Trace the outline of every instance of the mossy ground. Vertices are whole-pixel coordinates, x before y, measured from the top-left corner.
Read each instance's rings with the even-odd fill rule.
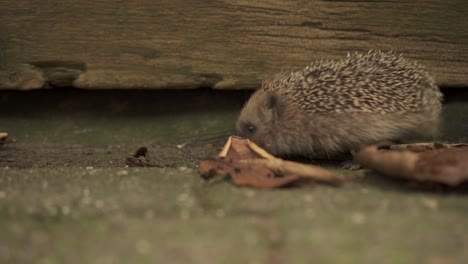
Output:
[[[249,92],[179,91],[124,91],[120,92],[54,90],[33,92],[0,92],[0,130],[7,132],[17,141],[0,147],[0,263],[392,263],[465,263],[468,259],[468,235],[466,224],[468,219],[467,186],[454,189],[396,181],[368,172],[365,177],[338,188],[320,185],[310,188],[263,191],[236,187],[223,180],[205,182],[197,175],[196,166],[199,160],[214,155],[232,130],[235,118]],[[465,140],[468,133],[468,96],[463,92],[450,92],[446,102],[444,138],[451,141]],[[148,146],[153,160],[163,168],[125,168],[124,159],[140,146]]]

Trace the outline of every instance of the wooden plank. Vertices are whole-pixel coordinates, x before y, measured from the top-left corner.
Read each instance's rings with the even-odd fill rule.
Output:
[[[268,78],[278,72],[301,68],[313,60],[344,57],[347,52],[359,51],[364,52],[370,49],[396,50],[426,65],[441,86],[468,86],[468,9],[463,0],[383,0],[379,1],[339,0],[257,0],[222,1],[208,0],[189,1],[177,0],[123,0],[119,1],[103,0],[56,0],[44,1],[18,0],[16,1],[0,1],[0,87],[11,89],[32,89],[50,86],[72,86],[82,88],[120,89],[129,88],[191,88],[207,86],[217,89],[257,88],[263,78]]]

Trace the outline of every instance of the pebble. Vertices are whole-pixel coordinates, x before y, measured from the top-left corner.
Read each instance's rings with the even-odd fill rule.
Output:
[[[184,147],[186,146],[185,142],[184,144],[179,144],[175,146],[179,149],[185,148]]]
[[[362,192],[360,193],[367,194],[369,193],[369,189],[365,188],[362,188],[360,191]]]
[[[246,190],[244,193],[247,198],[251,198],[255,196],[255,191],[251,190]]]
[[[126,176],[130,173],[126,170],[120,170],[118,171],[117,171],[116,175],[119,176]]]
[[[105,203],[101,200],[96,200],[94,204],[97,209],[99,209],[103,208],[104,204]]]
[[[190,170],[188,167],[182,166],[180,166],[176,168],[181,172],[184,172]]]
[[[71,210],[70,211],[70,207],[69,207],[65,205],[66,206],[62,206],[61,211],[63,215],[67,215],[69,214]]]
[[[48,188],[48,181],[44,180],[42,182],[42,189],[44,190]]]
[[[182,210],[180,213],[180,218],[183,220],[188,220],[190,217],[190,212],[187,210]]]
[[[154,211],[152,210],[146,210],[144,214],[144,218],[148,220],[154,219],[155,215]]]
[[[226,213],[225,212],[223,209],[217,209],[215,213],[216,217],[219,218],[224,218]]]
[[[151,248],[151,246],[147,240],[141,239],[139,240],[138,240],[135,246],[136,249],[138,253],[142,254],[146,254],[150,252]]]
[[[304,201],[309,203],[312,202],[313,202],[314,198],[312,195],[308,194],[306,196],[305,194],[303,198],[304,200]]]
[[[356,212],[351,215],[351,221],[355,224],[363,224],[367,221],[367,217],[362,213]]]
[[[309,208],[308,207],[305,211],[305,216],[307,219],[311,219],[315,218],[315,213],[313,209]]]
[[[420,201],[422,205],[430,209],[431,209],[435,210],[439,208],[439,204],[437,200],[430,198],[425,197],[420,200]]]

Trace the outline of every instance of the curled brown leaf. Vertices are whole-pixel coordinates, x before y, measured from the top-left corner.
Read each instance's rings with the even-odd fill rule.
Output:
[[[5,144],[8,136],[8,133],[2,132],[0,132],[0,145],[1,145]]]
[[[384,175],[412,180],[437,182],[451,186],[455,186],[465,181],[468,181],[468,149],[461,144],[455,144],[458,146],[441,147],[421,152],[421,148],[413,152],[407,149],[395,151],[396,150],[381,151],[375,146],[366,147],[359,151],[354,157],[355,161],[367,168],[372,169]]]
[[[379,148],[379,149],[400,150],[409,150],[415,152],[421,152],[434,150],[446,148],[457,148],[468,147],[468,144],[464,143],[451,144],[438,142],[425,142],[423,143],[399,144],[395,144],[387,145],[380,147]]]
[[[248,186],[260,189],[270,189],[282,187],[286,187],[298,184],[313,186],[314,182],[313,180],[307,180],[301,179],[301,177],[297,175],[284,175],[277,173],[266,167],[260,164],[250,163],[245,163],[237,160],[227,159],[210,159],[201,161],[199,167],[199,172],[205,179],[210,178],[217,174],[222,175],[231,179],[233,183],[239,186]]]
[[[129,166],[130,167],[162,167],[152,162],[147,148],[145,147],[141,147],[136,150],[134,154],[125,158],[125,164]]]
[[[250,186],[256,188],[268,189],[296,185],[301,185],[312,186],[315,181],[318,181],[334,185],[338,185],[344,182],[343,176],[331,172],[325,169],[318,167],[280,159],[270,154],[265,150],[249,140],[233,136],[228,139],[223,149],[215,159],[205,160],[201,161],[199,167],[200,174],[205,178],[209,178],[216,174],[223,175],[230,178],[236,185],[245,186]]]

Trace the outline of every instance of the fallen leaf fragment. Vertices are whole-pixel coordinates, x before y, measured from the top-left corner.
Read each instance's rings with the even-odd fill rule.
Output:
[[[250,163],[243,163],[238,160],[213,158],[211,159],[201,161],[199,167],[199,171],[204,178],[210,178],[217,174],[223,175],[230,178],[233,182],[235,184],[239,186],[248,186],[260,189],[270,189],[295,185],[299,183],[313,186],[315,182],[311,179],[306,179],[302,182],[301,177],[296,175],[284,175],[276,174],[268,168],[260,164]]]
[[[384,175],[411,180],[436,182],[452,186],[456,186],[468,180],[468,148],[463,144],[452,144],[452,146],[447,146],[421,152],[421,149],[415,151],[411,151],[407,149],[381,151],[375,146],[366,147],[361,150],[354,156],[354,160],[366,168],[372,169]]]
[[[222,175],[231,179],[234,184],[241,186],[249,186],[261,189],[269,189],[283,187],[300,185],[313,186],[316,181],[323,182],[334,185],[338,185],[344,182],[344,177],[319,167],[280,159],[273,156],[254,143],[247,139],[231,136],[227,141],[217,158],[200,161],[199,168],[200,174],[206,179],[218,175]]]
[[[434,150],[446,148],[459,148],[468,147],[468,143],[462,143],[452,144],[436,142],[429,142],[427,143],[420,143],[402,144],[398,144],[384,145],[379,147],[379,149],[400,150],[409,150],[415,152],[421,152]]]
[[[253,151],[250,145],[248,140],[237,137],[231,137],[233,136],[229,137],[226,143],[221,151],[218,155],[219,158],[229,158],[241,160],[244,159],[251,159],[263,157],[254,151]]]
[[[0,132],[0,146],[6,143],[7,137],[8,137],[8,133],[2,132]]]
[[[261,165],[273,171],[277,171],[283,174],[290,175],[296,175],[303,178],[310,178],[316,181],[323,182],[334,185],[338,185],[344,182],[344,178],[340,175],[332,172],[321,167],[303,164],[301,163],[284,160],[277,158],[272,160],[260,159],[243,160],[240,162]]]
[[[141,147],[131,156],[126,157],[125,162],[125,164],[129,166],[130,167],[162,167],[156,164],[155,164],[151,161],[149,153],[147,148],[145,147]]]

